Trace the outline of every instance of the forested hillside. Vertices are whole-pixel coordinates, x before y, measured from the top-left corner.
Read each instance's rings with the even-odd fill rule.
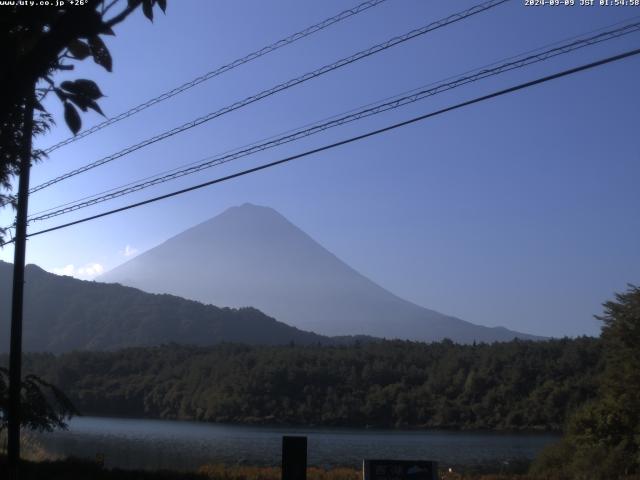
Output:
[[[149,348],[137,348],[114,352],[79,352],[60,355],[34,354],[26,356],[25,369],[42,375],[63,389],[85,414],[115,415],[224,422],[317,425],[437,427],[477,429],[560,429],[571,411],[595,394],[597,375],[601,368],[601,348],[599,339],[579,338],[539,342],[519,341],[492,344],[460,345],[447,341],[431,344],[393,341],[347,346],[247,346],[228,344],[204,348],[173,345]]]
[[[34,265],[28,265],[26,269],[24,320],[24,351],[65,353],[72,350],[112,350],[136,346],[152,346],[170,342],[204,346],[224,342],[238,342],[249,344],[283,345],[293,341],[297,343],[318,343],[347,342],[353,340],[348,338],[334,340],[291,327],[268,316],[254,308],[222,308],[170,295],[148,294],[137,289],[115,284],[104,284],[51,274]],[[0,338],[8,338],[12,264],[0,262]],[[6,351],[9,342],[0,342],[0,351]]]

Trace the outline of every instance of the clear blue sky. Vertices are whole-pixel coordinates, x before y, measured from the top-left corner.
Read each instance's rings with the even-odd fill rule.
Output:
[[[425,306],[477,323],[551,336],[597,334],[599,325],[591,316],[601,312],[601,303],[640,279],[640,141],[638,115],[640,108],[640,58],[634,58],[435,118],[412,126],[218,186],[29,240],[27,260],[51,271],[74,271],[77,276],[90,277],[93,263],[107,270],[127,260],[127,254],[151,248],[163,240],[234,205],[250,202],[275,208],[350,265],[398,295]],[[640,14],[640,7],[525,7],[520,0],[427,35],[159,143],[32,196],[31,213],[220,152],[532,49]],[[70,78],[94,78],[107,96],[100,103],[109,116],[351,6],[357,1],[171,1],[166,13],[151,24],[139,13],[118,27],[116,37],[106,39],[114,58],[114,73],[108,74],[87,60]],[[59,150],[32,171],[32,185],[349,54],[472,5],[470,1],[391,0],[385,4],[224,75],[126,121]],[[640,34],[634,35],[441,95],[418,104],[177,181],[78,213],[34,225],[35,230],[185,186],[458,102],[523,80],[639,46]],[[45,147],[69,136],[56,100],[49,103],[59,125],[38,143]],[[83,116],[86,127],[100,121],[96,114]],[[12,248],[3,249],[0,258],[12,261]],[[0,218],[7,223],[12,215],[5,211]]]

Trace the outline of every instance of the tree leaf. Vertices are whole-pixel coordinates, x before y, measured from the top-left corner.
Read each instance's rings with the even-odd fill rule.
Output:
[[[74,91],[74,82],[70,81],[63,81],[60,85],[61,88],[68,91],[76,93]]]
[[[105,35],[114,36],[115,36],[115,33],[112,28],[103,22],[103,24],[100,30],[100,33]]]
[[[69,102],[64,102],[64,117],[67,124],[75,136],[78,133],[81,127],[81,120],[79,115],[77,111],[73,105]]]
[[[95,111],[104,117],[106,117],[99,106],[98,103],[91,99],[88,100],[88,104],[87,106]]]
[[[156,0],[157,3],[163,13],[166,13],[167,1],[165,0]]]
[[[74,82],[80,90],[88,97],[94,100],[96,100],[104,96],[100,90],[97,84],[93,81],[85,79],[78,79]]]
[[[100,65],[108,71],[111,72],[112,70],[112,58],[109,51],[103,41],[97,35],[89,38],[89,44],[94,60],[94,62]]]
[[[63,81],[60,85],[63,89],[75,94],[80,95],[86,97],[90,99],[96,100],[104,96],[95,82],[85,79],[80,79],[73,81]]]
[[[69,95],[58,88],[54,88],[54,92],[62,102],[65,102],[68,96]]]
[[[69,100],[71,101],[77,106],[84,112],[86,112],[88,107],[88,100],[91,100],[85,97],[77,95],[69,95]]]
[[[153,1],[151,0],[143,0],[142,7],[144,15],[151,21],[153,22]]]
[[[98,104],[94,100],[87,97],[77,95],[73,95],[68,98],[75,104],[85,113],[89,108],[95,111],[103,116],[105,116]]]
[[[91,50],[88,44],[82,41],[78,40],[73,40],[67,45],[68,51],[77,59],[82,60],[91,55]]]

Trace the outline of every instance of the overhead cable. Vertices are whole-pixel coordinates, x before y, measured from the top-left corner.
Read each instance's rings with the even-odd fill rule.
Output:
[[[265,164],[179,190],[125,206],[28,234],[27,237],[33,237],[111,215],[173,197],[247,175],[311,155],[332,149],[390,131],[452,111],[540,84],[627,58],[640,54],[639,48],[566,70],[507,88],[448,107],[416,117],[356,136]],[[13,242],[9,241],[0,245],[0,247]]]
[[[204,74],[196,78],[146,101],[128,110],[106,120],[92,127],[47,148],[43,151],[48,154],[61,147],[85,137],[136,114],[152,106],[175,96],[211,79],[242,65],[250,62],[320,31],[332,25],[365,11],[388,0],[368,0],[350,9],[345,10],[333,16],[262,48]]]
[[[228,113],[315,78],[363,59],[430,32],[488,10],[505,3],[510,0],[489,0],[435,22],[393,38],[313,71],[292,79],[215,111],[157,135],[108,156],[85,165],[31,188],[29,193],[33,193],[102,165],[106,164],[154,143],[190,129]]]
[[[126,195],[250,155],[262,151],[322,132],[326,130],[401,107],[479,80],[537,63],[589,46],[604,42],[631,33],[640,31],[640,21],[586,38],[579,39],[541,52],[519,57],[507,62],[488,68],[481,68],[471,74],[464,74],[449,82],[437,84],[419,91],[413,91],[409,94],[363,108],[338,118],[298,129],[284,135],[270,139],[263,143],[256,143],[244,148],[225,154],[208,158],[182,169],[174,169],[163,175],[153,177],[99,194],[35,214],[29,218],[29,222],[45,220]]]

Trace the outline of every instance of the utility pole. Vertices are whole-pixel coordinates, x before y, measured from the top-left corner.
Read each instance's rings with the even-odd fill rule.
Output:
[[[32,142],[35,84],[25,102],[22,130],[22,150],[20,155],[18,199],[17,205],[15,233],[11,323],[10,344],[8,421],[8,463],[10,480],[18,480],[18,475],[20,455],[20,426],[21,392],[22,330],[25,259],[28,203],[29,179],[32,155]]]

